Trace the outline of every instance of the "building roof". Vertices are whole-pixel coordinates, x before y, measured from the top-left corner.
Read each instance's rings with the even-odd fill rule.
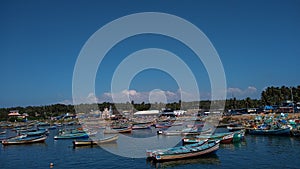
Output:
[[[158,115],[159,114],[159,110],[148,110],[144,111],[139,111],[133,114],[136,115]]]
[[[17,112],[12,112],[7,115],[9,116],[19,116],[21,115]]]

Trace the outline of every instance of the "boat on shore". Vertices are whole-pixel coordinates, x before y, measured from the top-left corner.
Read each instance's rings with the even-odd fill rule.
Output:
[[[118,137],[117,133],[116,135],[115,135],[108,137],[98,140],[75,140],[73,141],[73,145],[74,147],[83,146],[96,146],[100,144],[109,143],[117,141]]]
[[[45,141],[47,138],[48,137],[44,135],[40,136],[36,136],[30,137],[25,135],[22,135],[18,136],[12,137],[1,141],[2,145],[10,145],[27,144],[40,143],[45,142]]]
[[[182,146],[167,149],[149,150],[147,152],[147,156],[148,158],[152,158],[158,161],[164,161],[181,159],[190,158],[199,156],[215,152],[219,149],[219,140],[213,141],[209,141],[206,140],[193,144]]]

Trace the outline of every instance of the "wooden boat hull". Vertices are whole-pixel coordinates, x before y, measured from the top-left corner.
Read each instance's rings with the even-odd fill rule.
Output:
[[[300,135],[300,130],[298,129],[295,129],[291,130],[291,135],[297,137],[299,137]]]
[[[104,134],[110,134],[125,133],[131,133],[132,132],[132,128],[126,128],[122,129],[116,129],[108,130],[104,130]]]
[[[252,135],[290,135],[290,128],[283,128],[281,129],[274,130],[270,130],[254,129],[248,129],[248,133]]]
[[[118,135],[114,135],[116,136],[109,137],[101,140],[94,140],[78,141],[73,141],[73,145],[74,147],[83,146],[96,146],[100,144],[109,143],[117,141],[118,137]]]
[[[183,138],[182,141],[184,145],[187,144],[193,144],[198,142],[204,139],[205,138]],[[219,138],[220,139],[214,138],[210,138],[208,137],[209,140],[220,140],[220,143],[225,144],[229,144],[233,142],[233,137],[225,138],[227,139]]]
[[[26,139],[23,139],[19,137],[12,138],[7,140],[3,140],[2,143],[2,145],[11,145],[26,144],[40,143],[45,142],[45,141],[47,138],[47,136],[41,136],[37,137],[33,137],[31,140],[30,138],[25,140]]]
[[[48,135],[48,130],[39,130],[37,131],[33,131],[25,132],[21,133],[24,134],[28,136],[35,136]]]
[[[133,127],[132,125],[132,130],[137,130],[146,129],[150,129],[150,126],[140,126],[134,125]]]
[[[211,147],[200,151],[196,151],[192,152],[178,154],[164,155],[157,155],[155,156],[155,160],[160,161],[164,161],[173,160],[189,158],[197,157],[203,155],[216,152],[219,148],[219,143],[216,143],[215,145]]]
[[[174,152],[174,148],[176,150],[180,150],[182,146],[180,147],[176,147],[163,149],[151,150],[147,150],[146,152],[147,158],[154,158],[156,154],[160,152],[164,152],[169,150],[173,150]],[[206,140],[202,140],[194,144],[194,145],[199,146],[201,146],[207,143],[208,142],[207,138]],[[193,146],[192,144],[191,146]]]
[[[241,126],[242,127],[233,127],[229,126],[227,127],[228,131],[232,132],[235,131],[243,130],[246,128]]]
[[[173,126],[170,125],[155,125],[155,128],[169,128]]]
[[[243,131],[237,131],[239,132],[223,133],[222,133],[214,135],[203,135],[190,138],[183,138],[182,140],[183,144],[191,144],[196,143],[204,139],[215,140],[220,140],[220,143],[225,144],[229,144],[234,142],[238,142],[242,140],[243,140],[245,132]]]
[[[90,136],[88,134],[84,133],[80,133],[76,134],[68,134],[62,135],[54,136],[54,139],[57,139],[55,140],[60,139],[76,139],[83,138],[87,138]]]
[[[220,143],[225,144],[229,144],[233,142],[233,134],[229,134],[231,135],[224,136],[220,142]]]
[[[209,133],[213,130],[210,128],[208,128],[208,129],[200,131],[192,131],[194,130],[188,131],[163,131],[161,130],[157,131],[157,134],[161,134],[167,136],[178,136],[182,135],[180,136],[194,135],[198,135],[208,133]]]

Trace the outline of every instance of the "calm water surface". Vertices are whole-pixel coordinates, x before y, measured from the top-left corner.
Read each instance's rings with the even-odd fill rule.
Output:
[[[193,159],[175,161],[160,163],[156,163],[146,160],[146,158],[140,158],[138,159],[121,157],[110,153],[99,147],[92,147],[72,148],[72,140],[53,140],[53,136],[57,134],[58,130],[51,131],[45,143],[29,145],[4,146],[0,145],[0,168],[6,169],[29,168],[35,168],[39,169],[44,168],[50,168],[50,162],[54,163],[53,169],[66,168],[82,169],[91,168],[139,168],[194,168],[266,168],[300,168],[300,138],[286,137],[254,136],[247,135],[244,142],[236,144],[221,145],[216,154],[206,156]],[[137,132],[141,132],[146,135],[145,131],[134,131],[133,135],[142,133],[134,133]],[[167,141],[168,137],[157,136]],[[117,146],[117,143],[106,146]],[[150,130],[149,135],[153,135],[153,131]]]

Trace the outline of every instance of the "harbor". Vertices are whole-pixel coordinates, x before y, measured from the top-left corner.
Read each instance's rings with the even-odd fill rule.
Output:
[[[155,1],[82,1],[19,0],[7,1],[0,1],[1,20],[0,35],[1,56],[0,77],[0,169],[99,169],[124,169],[165,168],[190,169],[199,168],[250,169],[300,169],[300,81],[299,77],[300,47],[300,1],[291,0],[283,1]]]
[[[138,124],[131,119],[125,120],[103,120],[84,124],[80,124],[80,120],[76,119],[61,124],[44,122],[31,122],[13,123],[1,122],[1,137],[2,142],[1,149],[2,160],[1,164],[6,168],[14,168],[22,163],[29,167],[50,168],[66,168],[74,166],[76,168],[95,167],[100,164],[108,169],[112,162],[114,167],[126,165],[131,168],[162,168],[170,166],[176,166],[179,168],[187,168],[193,166],[193,168],[226,168],[240,166],[247,168],[246,161],[255,161],[255,166],[250,168],[261,168],[265,166],[273,167],[296,168],[300,165],[294,154],[300,153],[296,147],[300,146],[300,137],[293,135],[293,131],[299,128],[299,112],[292,115],[284,114],[261,114],[226,116],[222,116],[217,126],[212,126],[205,129],[205,120],[208,116],[197,117],[196,121],[186,121],[192,116],[179,116],[170,120],[155,119],[155,121]],[[140,148],[138,144],[130,148],[133,154],[142,154],[142,158],[129,158],[116,155],[110,152],[121,151],[125,146],[127,139],[127,138],[155,138],[154,145],[142,143],[144,149]],[[270,124],[278,125],[279,121],[281,126],[277,130],[288,127],[288,133],[270,133],[270,127],[275,130]],[[153,149],[150,147],[157,147],[157,143],[165,144],[158,149]],[[113,163],[116,160],[122,160],[122,165]],[[26,153],[33,153],[34,157],[25,156]],[[14,154],[22,151],[24,155]],[[258,131],[262,133],[251,132],[252,130]],[[272,163],[276,159],[276,164]]]

